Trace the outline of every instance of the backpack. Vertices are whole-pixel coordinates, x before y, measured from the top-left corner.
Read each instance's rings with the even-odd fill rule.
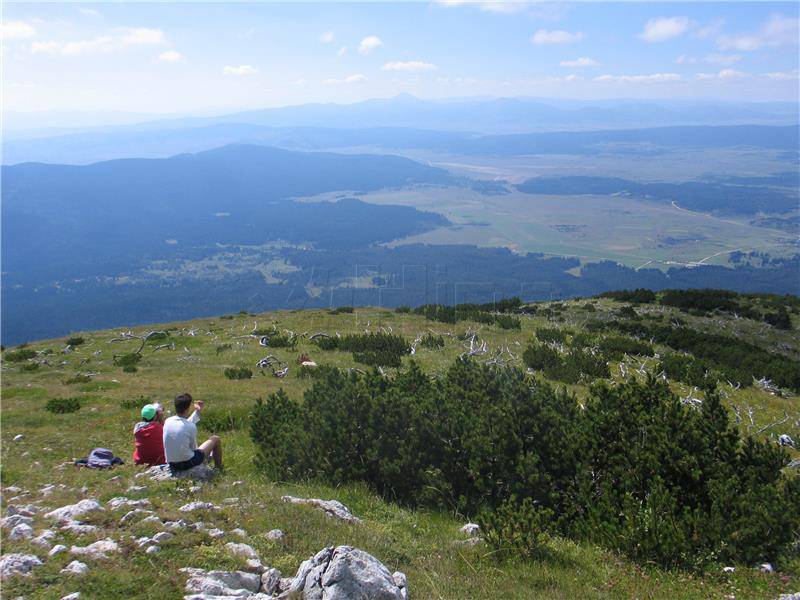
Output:
[[[125,464],[123,460],[115,456],[111,450],[104,448],[95,448],[90,453],[88,458],[75,461],[75,465],[98,469],[104,469],[113,467],[114,465]]]

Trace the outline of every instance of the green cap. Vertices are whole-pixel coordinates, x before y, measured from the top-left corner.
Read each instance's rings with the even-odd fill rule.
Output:
[[[141,413],[142,418],[147,421],[152,420],[156,416],[157,412],[157,405],[153,404],[147,404],[142,408]]]

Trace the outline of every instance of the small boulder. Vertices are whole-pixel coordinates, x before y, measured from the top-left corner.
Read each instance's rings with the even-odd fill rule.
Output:
[[[89,567],[84,563],[80,562],[76,560],[75,559],[59,572],[62,574],[81,576],[86,574],[89,570]]]
[[[281,541],[285,539],[286,535],[282,530],[278,529],[274,529],[269,531],[266,535],[267,539],[274,541]]]
[[[137,474],[136,477],[146,477],[155,481],[164,481],[174,479],[185,479],[199,481],[211,481],[215,476],[217,471],[204,464],[182,471],[172,472],[168,465],[157,465],[150,468],[143,472]]]
[[[95,542],[84,547],[72,546],[70,551],[72,555],[85,556],[97,560],[108,559],[108,553],[114,553],[119,552],[119,545],[114,541],[109,538]]]
[[[15,540],[28,539],[33,538],[35,533],[32,527],[25,523],[20,523],[13,528],[7,537],[11,540]]]
[[[82,597],[81,596],[80,592],[74,592],[62,597],[60,600],[78,600]]]
[[[168,541],[176,536],[172,533],[164,531],[165,532],[160,532],[156,534],[152,538],[154,542],[159,543],[159,544]]]
[[[24,435],[22,434],[18,434],[14,436],[13,441],[16,442],[21,441],[24,437]]]
[[[759,570],[763,573],[772,573],[774,572],[774,568],[772,564],[770,563],[767,562],[763,563],[759,566]]]
[[[480,533],[480,527],[477,523],[468,522],[463,526],[459,529],[460,533],[464,534],[470,537],[475,536]]]
[[[66,546],[62,544],[56,544],[48,553],[48,557],[53,557],[64,552],[64,551],[68,550],[67,546]]]
[[[208,502],[204,502],[194,501],[181,506],[178,510],[182,512],[191,512],[199,510],[218,510],[220,507]]]
[[[32,569],[43,564],[41,560],[36,555],[15,553],[5,555],[0,558],[0,579],[5,579],[12,576],[18,575],[25,576],[29,575]]]
[[[160,552],[160,547],[156,545],[151,545],[146,548],[145,553],[149,555],[151,555]]]
[[[271,568],[262,573],[261,578],[261,586],[260,591],[267,594],[276,595],[280,593],[281,573],[277,568]]]
[[[237,556],[247,559],[258,559],[260,558],[256,550],[247,544],[241,543],[228,542],[225,546],[228,551]]]
[[[148,499],[131,500],[125,497],[116,497],[109,500],[107,504],[109,508],[114,509],[121,507],[139,508],[150,505],[150,500]]]
[[[49,530],[45,530],[36,537],[31,540],[32,543],[37,545],[43,548],[48,549],[52,546],[51,541],[56,535],[55,531]]]
[[[59,508],[50,512],[46,513],[45,517],[60,521],[73,521],[80,517],[92,512],[103,510],[102,506],[94,499],[84,499],[77,503]]]
[[[337,500],[324,500],[313,498],[305,499],[286,495],[281,498],[282,501],[297,504],[308,505],[324,511],[329,516],[350,523],[358,524],[362,523],[362,520],[354,516],[346,506]]]
[[[208,596],[233,597],[241,597],[248,598],[257,593],[261,584],[261,579],[259,575],[238,571],[205,571],[193,568],[191,574],[185,585],[186,591],[195,594],[204,594]]]
[[[123,524],[132,520],[140,515],[152,515],[154,511],[136,508],[126,513],[120,520],[120,523]]]
[[[97,526],[85,524],[78,521],[69,521],[64,524],[60,528],[62,531],[71,533],[75,535],[82,535],[95,534],[99,532],[99,528]]]
[[[226,533],[222,530],[217,528],[214,528],[207,531],[207,534],[211,537],[215,539],[222,538],[225,534]]]
[[[9,529],[13,529],[22,524],[28,525],[29,526],[33,524],[33,520],[31,517],[18,514],[15,514],[10,516],[3,518],[1,524],[2,528]]]

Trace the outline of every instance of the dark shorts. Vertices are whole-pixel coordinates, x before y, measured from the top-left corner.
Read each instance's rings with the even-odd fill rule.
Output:
[[[192,458],[186,461],[175,463],[169,463],[170,469],[174,471],[182,471],[190,469],[196,466],[204,463],[205,459],[205,455],[200,449],[196,449]]]

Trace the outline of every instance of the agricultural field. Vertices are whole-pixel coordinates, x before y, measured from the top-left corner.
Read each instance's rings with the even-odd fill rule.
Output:
[[[553,536],[546,557],[528,560],[497,557],[487,544],[464,545],[459,528],[476,515],[429,508],[412,508],[385,501],[363,483],[332,487],[322,482],[274,482],[255,466],[256,449],[250,435],[250,413],[256,400],[281,390],[298,402],[315,381],[297,360],[344,369],[371,370],[347,352],[325,349],[314,337],[387,332],[413,342],[428,334],[443,339],[443,346],[415,344],[415,353],[401,357],[404,370],[414,360],[427,374],[442,375],[459,357],[472,352],[472,360],[525,369],[523,351],[546,331],[561,331],[567,335],[614,326],[632,316],[658,326],[676,323],[696,331],[723,334],[796,361],[800,355],[797,314],[789,313],[789,330],[733,314],[683,310],[652,302],[633,306],[605,297],[524,306],[518,322],[436,321],[419,314],[372,308],[245,313],[144,327],[73,333],[70,338],[39,341],[4,351],[2,366],[2,469],[3,505],[33,504],[41,511],[33,518],[36,534],[52,526],[42,513],[89,497],[106,504],[111,498],[149,499],[151,509],[164,521],[183,517],[205,522],[207,530],[186,530],[162,544],[160,553],[146,554],[133,540],[159,531],[156,523],[119,522],[127,508],[92,513],[85,520],[99,530],[85,535],[59,531],[53,541],[70,547],[108,538],[118,541],[120,551],[90,565],[89,573],[79,578],[58,573],[72,559],[65,553],[47,559],[47,550],[26,539],[11,539],[3,528],[3,553],[26,552],[45,560],[30,576],[4,580],[3,598],[51,599],[80,590],[82,598],[180,598],[186,577],[181,568],[243,569],[245,560],[228,553],[225,543],[240,540],[230,531],[240,527],[263,561],[291,577],[302,562],[325,546],[347,544],[369,551],[390,569],[406,573],[412,598],[770,598],[800,590],[800,563],[797,558],[770,574],[753,565],[738,565],[729,573],[719,565],[699,573],[640,564],[591,544]],[[226,468],[216,480],[193,490],[188,482],[156,482],[137,477],[143,470],[131,464],[132,430],[142,403],[159,401],[170,411],[172,398],[185,391],[206,402],[199,438],[215,433],[222,437]],[[800,413],[797,392],[723,381],[718,389],[741,430],[775,443],[781,433],[800,441]],[[654,356],[624,356],[608,365],[612,384],[659,374],[659,357],[672,350],[654,341]],[[284,494],[339,500],[364,522],[353,525],[330,519],[317,510],[280,501]],[[70,463],[96,447],[108,447],[127,461],[110,472],[77,469]],[[567,389],[579,405],[589,396],[592,381],[581,377],[577,382],[549,381],[552,386]],[[688,403],[702,402],[704,391],[670,378],[670,389]],[[213,503],[221,508],[186,517],[177,507],[194,500]],[[77,398],[78,411],[48,412],[48,402],[60,398]],[[225,369],[250,370],[252,378],[229,379]],[[265,533],[277,527],[287,535],[281,540],[270,540]],[[220,539],[206,534],[212,526],[226,532]],[[260,370],[257,363],[269,355],[274,363]],[[264,335],[282,343],[259,345]],[[151,331],[165,332],[144,340],[140,338]],[[540,371],[529,375],[548,384]],[[393,377],[397,369],[385,367],[386,376]]]

